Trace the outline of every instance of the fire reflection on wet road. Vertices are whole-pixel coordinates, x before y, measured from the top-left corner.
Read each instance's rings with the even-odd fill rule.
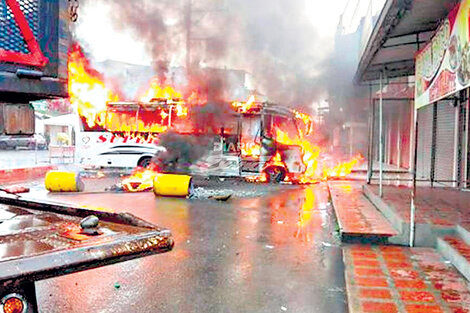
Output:
[[[325,183],[301,188],[285,187],[266,196],[255,198],[235,198],[226,203],[209,201],[160,198],[156,199],[152,193],[126,194],[96,194],[69,196],[53,196],[57,199],[82,205],[107,208],[118,212],[127,211],[156,224],[170,228],[174,234],[176,245],[171,252],[39,282],[37,288],[39,303],[42,312],[283,312],[346,312],[342,258],[339,242],[334,236],[335,226],[332,207],[328,203],[328,192]]]

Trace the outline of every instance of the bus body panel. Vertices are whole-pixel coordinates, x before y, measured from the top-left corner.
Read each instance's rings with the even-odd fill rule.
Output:
[[[80,164],[91,167],[135,167],[139,165],[139,161],[145,158],[152,158],[157,153],[164,152],[165,148],[159,146],[152,142],[145,142],[139,138],[122,135],[118,135],[107,132],[88,132],[84,131],[77,134],[77,145],[78,159]]]

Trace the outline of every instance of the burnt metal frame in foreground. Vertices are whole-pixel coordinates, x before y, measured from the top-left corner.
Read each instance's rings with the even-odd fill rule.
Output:
[[[24,199],[13,196],[1,196],[0,203],[29,209],[78,217],[83,217],[93,214],[103,221],[142,229],[136,234],[123,234],[104,242],[95,242],[85,243],[72,248],[59,249],[35,255],[27,255],[11,259],[0,261],[0,286],[4,291],[23,283],[30,286],[34,281],[63,275],[125,261],[148,255],[163,253],[172,250],[174,243],[169,230],[161,229],[130,214],[126,213],[121,214],[98,211],[63,205],[51,202],[42,202]]]

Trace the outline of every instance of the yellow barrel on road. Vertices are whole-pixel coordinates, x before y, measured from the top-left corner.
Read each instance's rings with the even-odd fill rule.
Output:
[[[168,174],[164,174],[160,173],[155,176],[154,180],[153,189],[155,195],[160,196],[185,197],[189,195],[192,187],[192,177],[188,175]]]
[[[49,171],[45,177],[45,187],[48,191],[53,192],[80,192],[84,190],[84,186],[83,182],[77,173],[73,172],[53,171]]]

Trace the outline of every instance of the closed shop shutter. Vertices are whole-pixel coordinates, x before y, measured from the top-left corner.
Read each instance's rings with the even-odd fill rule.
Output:
[[[383,126],[384,146],[384,163],[386,164],[390,164],[390,131],[391,133],[390,124],[390,117],[387,111],[387,110],[384,109],[384,121]]]
[[[431,161],[432,129],[432,121],[433,105],[428,105],[418,110],[418,136],[417,159],[417,178],[429,180],[430,179]]]
[[[435,180],[438,181],[446,182],[446,184],[451,184],[450,181],[454,180],[455,148],[455,128],[456,108],[451,104],[454,102],[444,101],[438,102],[437,111],[436,144]]]
[[[457,154],[457,162],[458,166],[457,173],[457,180],[460,184],[460,186],[465,187],[466,185],[465,181],[466,177],[466,168],[467,164],[466,159],[466,142],[467,138],[466,134],[467,126],[467,107],[465,102],[461,103],[458,109],[459,111],[459,124],[458,128],[459,134],[458,141],[459,139],[459,144]]]
[[[384,129],[383,127],[384,135],[384,162],[388,164],[394,164],[393,162],[396,158],[395,156],[397,151],[397,147],[395,139],[395,127],[396,111],[397,101],[384,100],[383,106],[384,112],[383,110],[384,116]]]
[[[378,100],[375,104],[374,126],[373,135],[373,143],[372,148],[373,156],[373,160],[378,162],[379,160],[379,107]]]
[[[399,133],[399,129],[398,124],[400,120],[400,112],[399,110],[401,103],[399,102],[396,103],[395,102],[390,115],[390,137],[390,141],[389,145],[390,149],[390,164],[398,166],[398,159],[399,147],[398,143]]]
[[[402,120],[399,127],[401,132],[399,141],[401,139],[400,146],[401,153],[400,162],[400,167],[408,169],[410,168],[410,156],[411,130],[411,126],[413,122],[413,108],[414,102],[408,100],[401,108],[402,116]]]

